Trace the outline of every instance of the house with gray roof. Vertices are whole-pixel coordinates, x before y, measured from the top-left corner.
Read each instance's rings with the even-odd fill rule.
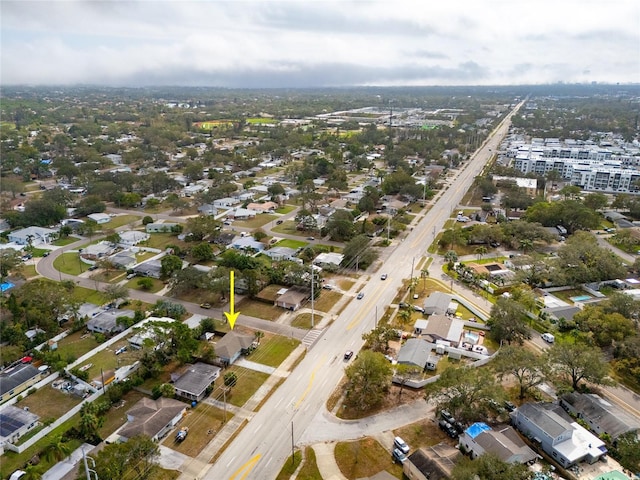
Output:
[[[254,342],[254,336],[247,334],[243,334],[233,330],[225,335],[222,339],[215,344],[215,352],[220,362],[221,362],[225,365],[232,365],[243,353],[247,352]]]
[[[603,441],[575,422],[564,412],[560,406],[554,404],[532,403],[526,403],[510,414],[512,423],[519,431],[541,447],[546,453],[564,468],[570,467],[580,462],[585,461],[591,464],[599,460],[607,453],[607,449]]]
[[[49,374],[48,369],[40,370],[28,363],[11,366],[0,372],[0,403],[19,394],[32,386]]]
[[[183,417],[186,411],[187,405],[177,400],[163,397],[154,400],[144,397],[133,406],[127,413],[127,422],[116,434],[122,440],[127,440],[139,435],[145,435],[149,437],[154,441],[158,441],[168,434]]]
[[[87,329],[93,332],[107,334],[111,334],[124,331],[125,326],[117,323],[117,318],[121,317],[134,318],[135,312],[131,310],[109,309],[111,310],[104,311],[93,317],[87,322]]]
[[[453,299],[452,295],[437,291],[430,294],[425,301],[423,305],[424,313],[428,315],[434,314],[443,315],[447,313],[449,306]]]
[[[132,268],[136,265],[137,261],[135,255],[135,253],[129,250],[124,250],[110,256],[109,259],[113,265],[117,268],[124,269],[128,269]]]
[[[463,320],[457,318],[444,315],[439,315],[433,314],[428,319],[426,328],[422,329],[422,336],[428,341],[435,343],[439,340],[450,342],[453,346],[457,346],[460,342],[461,337],[464,330],[465,324]]]
[[[14,231],[8,234],[8,241],[20,245],[31,245],[35,246],[43,244],[50,244],[58,232],[52,229],[35,226],[32,226]]]
[[[432,355],[433,348],[433,344],[417,338],[409,338],[400,349],[398,353],[397,360],[398,364],[413,365],[425,370],[435,370],[439,359],[436,355]]]
[[[404,475],[411,480],[447,480],[450,478],[452,469],[461,455],[460,451],[449,445],[442,443],[431,447],[425,448],[423,447],[419,448],[408,456],[406,461],[402,465]]]
[[[119,243],[121,245],[130,246],[134,246],[149,239],[151,237],[148,233],[135,230],[129,230],[118,233],[120,238]]]
[[[213,204],[204,204],[198,207],[198,211],[200,214],[205,215],[214,216],[218,214],[218,208]]]
[[[176,395],[194,401],[201,401],[207,393],[207,390],[219,376],[221,369],[215,366],[200,362],[188,366],[185,371],[174,380],[174,386]]]
[[[296,256],[298,250],[288,247],[274,247],[270,249],[262,252],[268,256],[274,261],[289,261],[293,260]]]
[[[562,396],[560,400],[560,405],[567,411],[586,423],[593,432],[599,436],[603,434],[607,434],[614,440],[625,433],[640,430],[640,420],[630,415],[616,405],[609,402],[596,394],[585,394],[577,392],[571,392]]]
[[[485,423],[479,421],[467,428],[459,438],[459,442],[470,455],[472,460],[486,453],[492,454],[496,456],[501,460],[508,463],[518,463],[525,464],[535,462],[537,455],[522,439],[512,427],[508,426],[504,426],[494,429]]]
[[[25,434],[35,427],[39,425],[38,421],[40,417],[26,409],[19,408],[12,405],[7,405],[0,412],[0,452],[3,448],[3,445],[7,443],[15,443]]]
[[[133,267],[133,271],[138,275],[153,278],[159,279],[161,276],[162,268],[160,259],[155,259],[145,262],[141,263]]]

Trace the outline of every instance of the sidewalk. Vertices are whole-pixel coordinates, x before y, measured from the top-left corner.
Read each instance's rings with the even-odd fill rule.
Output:
[[[299,345],[275,371],[242,407],[234,406],[227,404],[226,408],[234,413],[233,417],[217,432],[215,436],[196,457],[184,464],[182,473],[177,480],[190,480],[202,478],[211,467],[210,461],[235,434],[239,430],[253,417],[253,413],[274,388],[280,383],[281,379],[288,376],[292,367],[305,350],[304,345]],[[225,408],[217,401],[207,399],[206,403]]]

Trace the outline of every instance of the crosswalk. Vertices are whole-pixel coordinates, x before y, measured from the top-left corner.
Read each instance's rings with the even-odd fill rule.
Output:
[[[304,337],[302,340],[302,344],[308,349],[312,348],[320,336],[324,333],[325,329],[311,329]]]

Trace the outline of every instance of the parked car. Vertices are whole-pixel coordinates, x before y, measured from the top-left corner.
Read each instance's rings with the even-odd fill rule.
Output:
[[[442,410],[440,413],[441,419],[442,419],[450,423],[453,423],[455,420],[453,416],[446,410]]]
[[[392,453],[392,457],[394,462],[396,463],[400,463],[401,464],[405,462],[407,457],[406,454],[397,448],[395,448]]]
[[[283,220],[277,220],[276,223],[278,225],[282,224],[283,222]]]
[[[405,302],[400,302],[399,304],[399,308],[410,308],[411,306],[411,305]]]
[[[94,271],[98,269],[99,268],[98,266],[94,264],[95,265],[91,265],[88,269],[90,271]]]
[[[452,438],[457,438],[458,434],[458,433],[454,426],[448,422],[444,420],[440,420],[439,423],[439,428],[445,432],[446,434]]]
[[[126,346],[122,346],[124,347],[121,347],[116,350],[115,349],[115,354],[118,355],[127,351],[127,347]]]
[[[555,339],[554,335],[550,333],[546,332],[548,333],[543,333],[541,336],[542,339],[548,343],[554,343]]]
[[[408,444],[400,437],[396,436],[394,439],[394,447],[398,449],[405,454],[408,454],[409,450],[410,450]]]
[[[202,303],[201,305],[200,303],[200,308],[206,309],[210,309],[211,308],[211,304],[207,303]]]
[[[515,404],[510,401],[505,401],[504,404],[504,406],[508,412],[512,412],[517,408]]]
[[[419,311],[417,312],[425,313],[424,308],[418,305],[414,305],[413,307],[414,311]]]
[[[345,352],[344,356],[344,360],[350,360],[353,356],[354,352],[350,350],[349,350]]]

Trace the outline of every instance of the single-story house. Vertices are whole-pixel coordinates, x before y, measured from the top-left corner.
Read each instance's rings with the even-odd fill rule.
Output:
[[[335,266],[339,267],[341,263],[344,258],[343,254],[332,252],[325,253],[321,253],[313,260],[313,264],[318,266],[329,265]]]
[[[292,248],[286,247],[274,247],[263,252],[263,253],[268,256],[274,261],[293,260],[296,256],[297,250]]]
[[[278,208],[278,204],[271,201],[261,203],[249,203],[246,209],[254,211],[257,213],[265,213],[274,211]]]
[[[247,209],[238,207],[228,211],[226,214],[226,217],[232,219],[236,219],[240,220],[245,219],[255,218],[256,212],[252,210]]]
[[[240,200],[236,198],[226,197],[225,198],[217,199],[213,201],[214,208],[215,207],[219,209],[222,208],[229,208],[240,203]]]
[[[134,267],[137,262],[136,258],[135,253],[129,250],[124,250],[109,257],[109,259],[113,265],[117,268],[124,269],[129,269]]]
[[[40,370],[29,363],[23,363],[4,369],[0,374],[0,403],[19,394],[32,386],[49,374],[48,370]]]
[[[43,244],[49,244],[54,238],[58,232],[52,229],[34,226],[19,229],[8,234],[8,241],[20,245],[31,245],[35,246]]]
[[[218,208],[213,204],[204,204],[199,207],[198,208],[198,212],[203,215],[205,215],[214,216],[218,214]]]
[[[230,245],[233,248],[239,250],[253,250],[261,252],[266,248],[265,244],[256,240],[250,236],[246,236],[244,237],[236,237]]]
[[[424,319],[418,319],[414,324],[414,334],[417,335],[421,335],[428,325],[428,320]]]
[[[106,241],[102,241],[96,244],[91,244],[87,246],[82,250],[81,255],[86,258],[98,259],[112,254],[115,250],[111,243]]]
[[[104,311],[93,317],[87,322],[87,329],[92,332],[110,334],[124,331],[125,327],[117,322],[117,318],[121,317],[134,318],[135,312],[131,310],[109,309],[111,310]]]
[[[118,244],[128,246],[133,246],[145,241],[151,237],[148,233],[134,230],[127,230],[119,233],[120,240]]]
[[[599,436],[605,434],[609,436],[614,440],[625,433],[640,430],[640,421],[636,418],[630,415],[616,405],[606,401],[596,394],[587,394],[576,392],[571,392],[562,396],[559,403],[567,411],[586,423],[593,432]]]
[[[160,279],[161,275],[162,268],[160,259],[156,259],[141,263],[133,267],[133,271],[138,275],[153,278]]]
[[[170,233],[174,227],[176,227],[180,224],[176,223],[172,223],[168,222],[165,223],[157,222],[147,224],[145,228],[147,233]]]
[[[19,408],[12,405],[6,405],[0,412],[0,424],[3,426],[0,429],[0,451],[5,443],[15,443],[25,434],[38,425],[39,416],[31,412],[27,409]]]
[[[221,369],[215,366],[200,362],[187,366],[186,370],[174,380],[172,375],[176,395],[194,401],[201,401],[207,393],[207,390],[219,376]]]
[[[252,346],[255,337],[248,334],[243,334],[233,330],[225,335],[222,339],[215,344],[215,352],[219,360],[226,365],[231,365],[245,352]]]
[[[423,306],[425,314],[430,315],[434,314],[443,315],[447,313],[450,305],[453,299],[452,295],[437,291],[430,294],[424,302]]]
[[[411,480],[447,480],[451,477],[451,473],[453,468],[461,454],[459,450],[447,444],[443,443],[427,448],[421,447],[409,455],[402,466],[404,475]]]
[[[283,291],[274,302],[275,305],[292,311],[299,309],[306,301],[310,299],[310,289],[305,287],[297,286],[293,286],[288,289]]]
[[[564,468],[568,468],[580,462],[585,461],[592,464],[607,454],[607,449],[603,441],[575,422],[564,412],[560,406],[554,404],[532,403],[526,403],[510,414],[513,425],[522,433],[530,438]]]
[[[103,224],[107,223],[111,221],[111,216],[105,213],[93,213],[88,215],[87,214],[87,218],[94,221],[98,224]]]
[[[398,353],[397,360],[398,364],[414,365],[424,370],[436,370],[439,359],[437,356],[431,354],[433,349],[433,345],[421,339],[413,338],[409,338],[400,349]]]
[[[140,400],[126,413],[127,417],[127,422],[120,430],[116,432],[119,437],[124,440],[140,435],[145,435],[149,437],[154,441],[158,441],[168,434],[168,432],[175,427],[185,414],[187,405],[177,400],[163,397],[159,397],[156,401],[146,397]]]
[[[447,341],[456,347],[460,342],[461,336],[464,330],[464,321],[457,318],[444,315],[434,315],[429,316],[427,327],[422,330],[422,336],[428,341],[435,343],[439,340]]]
[[[535,462],[537,455],[522,439],[512,427],[508,426],[503,426],[495,430],[485,423],[479,421],[467,428],[459,438],[459,442],[470,455],[472,460],[486,453],[492,454],[496,456],[501,460],[508,463],[518,463],[525,464]]]

